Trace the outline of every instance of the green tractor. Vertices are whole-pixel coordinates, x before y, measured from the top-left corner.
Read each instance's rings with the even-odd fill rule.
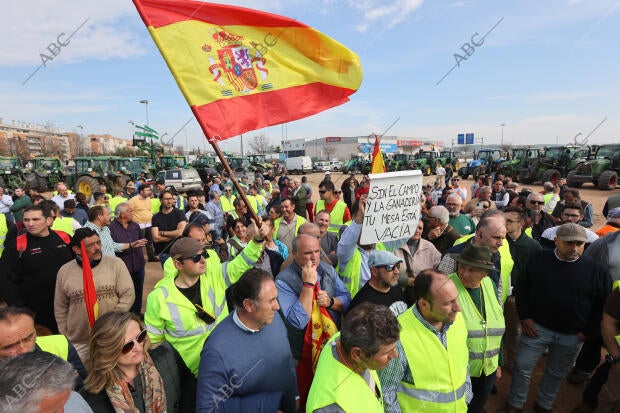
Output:
[[[250,164],[250,170],[263,174],[262,173],[268,172],[272,170],[272,164],[266,161],[266,156],[263,154],[254,154],[247,156],[249,160]]]
[[[76,192],[84,193],[88,201],[94,192],[98,191],[100,185],[105,185],[110,193],[115,192],[119,189],[123,189],[130,179],[130,175],[117,168],[119,157],[79,157],[75,159],[75,174],[69,180],[68,185],[75,187]]]
[[[527,166],[522,166],[519,170],[519,181],[527,184],[531,184],[537,182],[550,182],[554,183],[558,180],[567,176],[569,171],[573,169],[579,164],[585,161],[589,158],[590,148],[586,146],[565,145],[565,146],[555,145],[544,148],[544,153],[539,158],[533,159]]]
[[[343,163],[342,170],[343,174],[348,174],[351,172],[358,174],[362,174],[366,175],[366,174],[370,173],[371,167],[371,162],[363,157],[359,156],[353,156],[350,160]]]
[[[174,169],[182,168],[183,169],[187,169],[190,167],[185,156],[175,155],[174,156],[170,155],[165,155],[158,158],[159,170]]]
[[[48,157],[39,157],[31,159],[27,162],[26,167],[23,172],[30,188],[34,188],[42,192],[55,188],[55,185],[59,182],[64,181],[64,174],[63,167],[60,160],[58,158]]]
[[[445,169],[450,164],[453,171],[458,171],[458,159],[455,153],[451,150],[445,150],[440,152],[439,156],[436,160],[435,165],[439,160]]]
[[[234,156],[225,156],[226,159],[230,167],[234,172],[239,173],[246,173],[251,170],[251,166],[250,162],[246,157]],[[223,169],[223,165],[220,163],[218,163],[218,170],[221,172]]]
[[[512,148],[512,154],[509,159],[504,161],[499,165],[498,174],[502,174],[506,176],[512,177],[515,181],[519,181],[519,172],[521,168],[525,168],[532,162],[538,159],[539,155],[539,148],[521,147],[523,148]]]
[[[620,145],[616,144],[600,145],[597,149],[594,158],[583,162],[577,165],[573,170],[568,173],[567,180],[567,185],[570,187],[580,188],[584,182],[592,182],[599,190],[615,190],[618,179],[618,175],[620,172]]]
[[[148,181],[152,180],[152,175],[149,169],[145,166],[140,158],[130,158],[123,157],[119,158],[111,158],[111,168],[115,170],[119,171],[123,174],[129,177],[129,179],[135,182],[138,178],[143,177]]]
[[[26,181],[20,161],[19,157],[8,157],[0,156],[0,186],[6,189],[7,188],[13,189],[24,185]]]
[[[387,164],[388,171],[395,171],[408,170],[413,169],[413,164],[415,159],[414,155],[410,154],[394,154],[391,160]]]
[[[414,164],[414,168],[422,171],[423,175],[427,176],[434,174],[438,157],[436,151],[424,151],[420,150],[415,156]]]

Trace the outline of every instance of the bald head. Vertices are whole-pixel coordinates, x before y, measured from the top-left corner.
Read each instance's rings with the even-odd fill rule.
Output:
[[[298,234],[302,235],[308,235],[316,238],[320,238],[320,229],[316,224],[308,222],[306,222],[299,227]]]

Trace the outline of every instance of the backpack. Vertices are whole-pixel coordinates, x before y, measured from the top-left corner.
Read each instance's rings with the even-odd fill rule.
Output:
[[[19,235],[16,239],[16,248],[19,254],[20,259],[22,255],[26,250],[27,248],[27,233]],[[51,230],[59,236],[66,245],[69,245],[71,241],[71,237],[65,232],[57,230]]]

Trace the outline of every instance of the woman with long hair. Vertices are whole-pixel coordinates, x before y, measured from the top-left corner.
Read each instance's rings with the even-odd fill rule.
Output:
[[[150,343],[144,323],[134,313],[115,311],[104,314],[97,319],[92,329],[89,341],[90,359],[89,374],[80,393],[96,413],[131,413],[192,412],[195,408],[195,379],[176,351],[166,342],[154,349],[150,350]]]

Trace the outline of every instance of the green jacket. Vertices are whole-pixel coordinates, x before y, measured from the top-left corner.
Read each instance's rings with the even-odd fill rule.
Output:
[[[31,199],[28,195],[24,195],[24,196],[17,198],[9,209],[10,212],[13,213],[16,222],[23,220],[23,209],[28,206],[32,205]]]

